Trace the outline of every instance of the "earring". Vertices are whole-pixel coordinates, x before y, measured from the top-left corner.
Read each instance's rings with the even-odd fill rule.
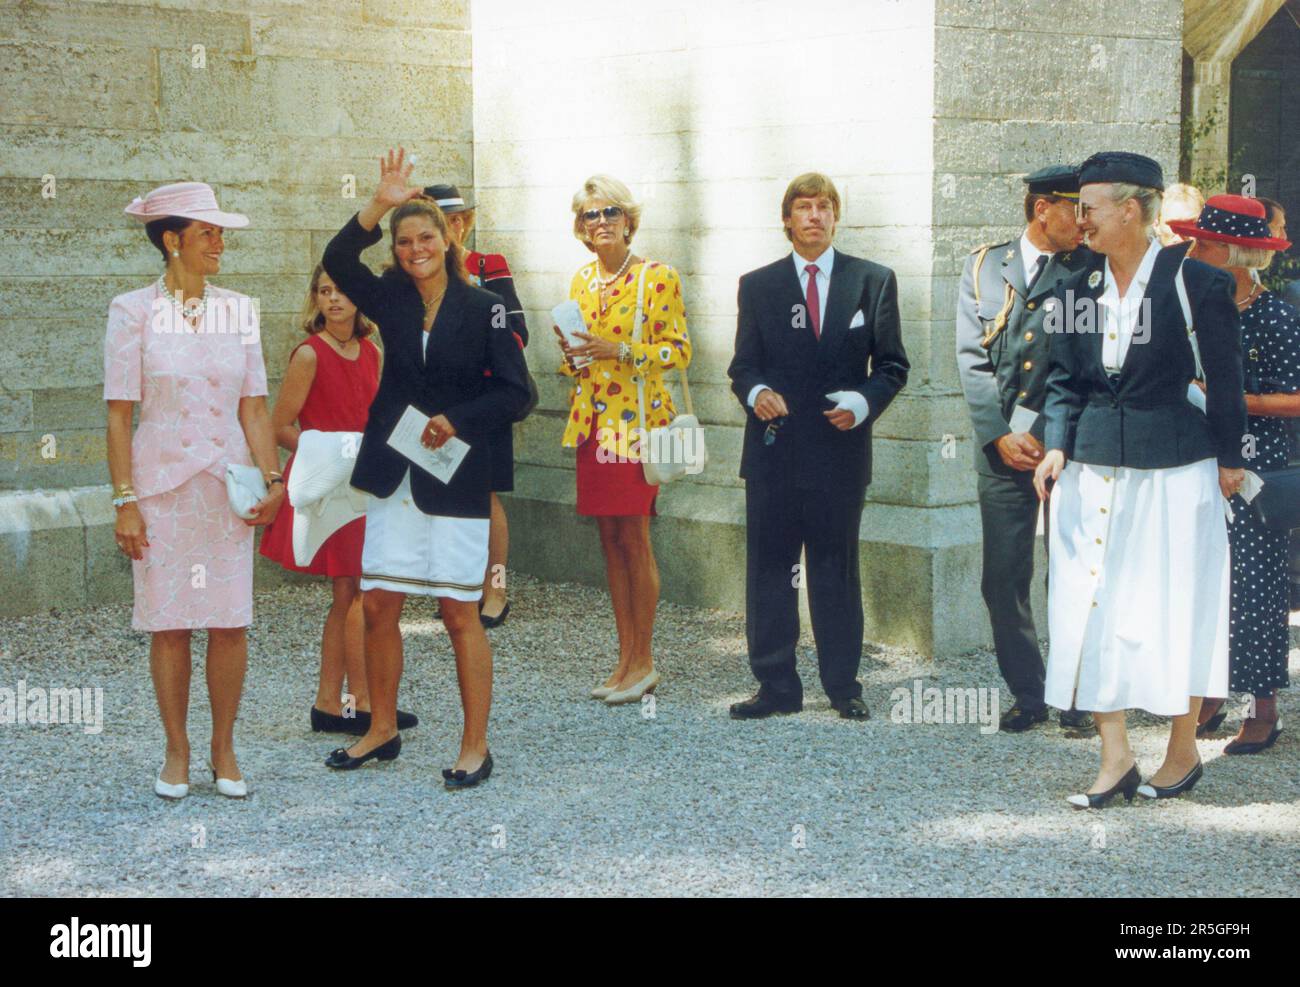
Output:
[[[630,231],[625,229],[623,236],[624,236],[625,242],[630,240]]]
[[[172,252],[172,256],[175,257],[179,257],[179,255],[178,251],[173,250]]]

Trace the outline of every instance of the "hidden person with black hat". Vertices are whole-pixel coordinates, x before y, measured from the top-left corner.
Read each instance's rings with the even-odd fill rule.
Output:
[[[965,261],[955,318],[958,370],[973,425],[977,482],[983,533],[982,592],[988,609],[999,668],[1015,701],[1001,719],[1001,729],[1020,733],[1048,719],[1044,695],[1045,670],[1030,602],[1039,502],[1033,486],[1033,471],[1042,457],[1048,338],[1043,328],[1045,305],[1055,286],[1088,264],[1089,256],[1074,212],[1079,188],[1073,166],[1047,166],[1025,176],[1024,212],[1026,225],[1018,239],[978,247]],[[1089,715],[1066,709],[1060,715],[1061,725],[1077,732],[1092,727]]]

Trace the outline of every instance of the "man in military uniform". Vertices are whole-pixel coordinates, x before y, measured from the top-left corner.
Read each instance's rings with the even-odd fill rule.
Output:
[[[1044,699],[1045,668],[1029,603],[1039,502],[1032,485],[1033,471],[1042,457],[1048,338],[1043,322],[1054,304],[1053,288],[1087,263],[1089,255],[1074,215],[1079,188],[1074,168],[1050,166],[1026,176],[1025,229],[1018,239],[979,247],[967,258],[961,279],[956,318],[957,359],[962,386],[972,419],[983,535],[982,590],[989,612],[1000,671],[1015,698],[1014,706],[1001,718],[1001,728],[1018,733],[1048,719]],[[1061,726],[1076,730],[1091,728],[1091,716],[1073,710],[1060,713]]]

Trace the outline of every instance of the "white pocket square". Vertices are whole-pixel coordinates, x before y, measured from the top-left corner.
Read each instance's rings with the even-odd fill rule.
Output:
[[[865,325],[865,319],[862,311],[859,308],[855,313],[849,325],[849,329],[854,329],[859,328]]]

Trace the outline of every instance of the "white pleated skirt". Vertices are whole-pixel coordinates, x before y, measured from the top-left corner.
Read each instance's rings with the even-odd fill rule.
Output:
[[[444,597],[464,601],[478,601],[481,597],[488,557],[489,519],[459,518],[425,514],[415,505],[410,486],[408,471],[397,490],[387,498],[371,497],[368,504],[360,586],[362,590],[383,589],[401,593]]]
[[[1067,463],[1051,494],[1049,609],[1050,644],[1045,701],[1056,708],[1106,712],[1137,708],[1168,717],[1189,712],[1189,696],[1223,697],[1227,696],[1230,568],[1227,526],[1215,459],[1207,459],[1182,467],[1148,470]]]

